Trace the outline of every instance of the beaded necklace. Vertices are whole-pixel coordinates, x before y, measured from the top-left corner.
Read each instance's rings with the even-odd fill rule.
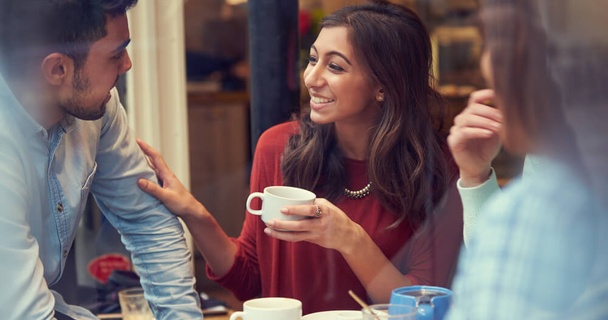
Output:
[[[350,190],[346,188],[344,188],[344,195],[352,199],[359,199],[363,198],[368,195],[371,191],[371,187],[372,183],[370,181],[365,187],[359,190],[355,191]]]

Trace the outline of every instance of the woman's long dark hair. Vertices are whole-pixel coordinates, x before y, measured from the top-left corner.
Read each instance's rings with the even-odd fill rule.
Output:
[[[539,3],[553,1],[513,0],[509,1],[499,0],[486,0],[482,11],[484,38],[490,57],[494,86],[504,118],[506,142],[504,147],[519,143],[517,131],[523,131],[526,140],[533,141],[534,152],[550,153],[561,158],[567,157],[571,164],[580,166],[579,153],[573,133],[564,114],[563,95],[555,80],[554,76],[548,65],[556,51],[552,46],[542,25]],[[574,78],[577,72],[571,72],[570,76]]]
[[[399,216],[396,224],[406,220],[415,227],[424,221],[434,207],[442,198],[453,176],[446,159],[445,139],[434,126],[431,109],[435,108],[439,120],[443,115],[443,107],[439,94],[430,86],[432,58],[430,39],[427,30],[417,15],[409,9],[383,1],[377,1],[372,4],[346,7],[324,18],[321,24],[323,28],[344,26],[348,28],[348,40],[369,76],[383,88],[384,100],[374,127],[370,128],[368,148],[368,177],[373,186],[373,193],[384,206]],[[333,124],[317,125],[310,120],[309,110],[304,110],[300,119],[300,133],[292,136],[286,147],[282,163],[285,184],[316,190],[332,201],[341,197],[347,181],[343,157],[337,145]]]

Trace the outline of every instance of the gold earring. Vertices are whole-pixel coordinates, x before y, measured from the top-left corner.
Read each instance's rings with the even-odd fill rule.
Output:
[[[383,95],[378,95],[376,98],[378,102],[383,102],[384,98]]]

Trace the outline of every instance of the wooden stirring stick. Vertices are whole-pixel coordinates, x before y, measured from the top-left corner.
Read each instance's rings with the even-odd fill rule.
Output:
[[[380,319],[375,312],[371,309],[367,303],[366,303],[361,299],[351,290],[348,291],[348,292],[351,297],[362,307],[370,313],[376,320],[380,320]]]

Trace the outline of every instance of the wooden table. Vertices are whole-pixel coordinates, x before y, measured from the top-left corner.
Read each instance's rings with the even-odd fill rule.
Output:
[[[118,313],[113,313],[115,314],[98,314],[97,317],[101,320],[118,320],[122,319],[122,315]],[[233,312],[234,311],[230,311],[226,314],[220,315],[212,315],[214,314],[204,316],[204,319],[215,320],[229,320],[230,316]]]
[[[229,314],[221,315],[205,315],[204,318],[206,320],[229,320],[230,316],[232,313],[232,311],[231,311],[227,313]]]

